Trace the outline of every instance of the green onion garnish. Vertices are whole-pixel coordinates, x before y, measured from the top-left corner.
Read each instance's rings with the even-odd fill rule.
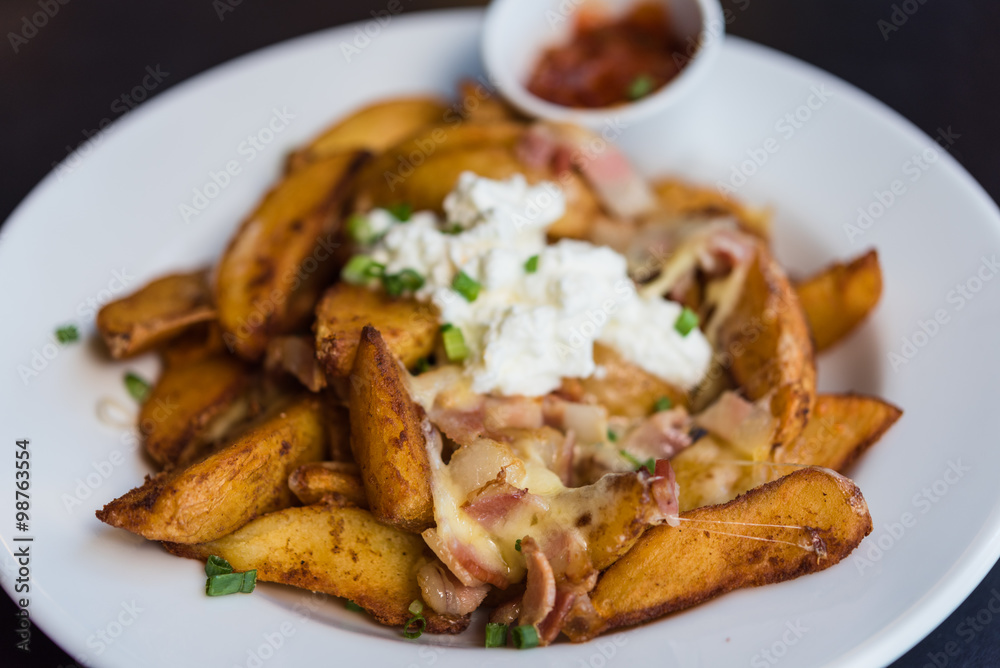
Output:
[[[414,366],[415,376],[426,372],[430,370],[430,363],[427,358],[420,358]]]
[[[524,267],[526,272],[530,274],[536,272],[538,267],[539,257],[538,255],[534,255],[529,258],[525,263]]]
[[[687,307],[684,307],[674,324],[675,330],[683,336],[687,336],[691,331],[697,327],[699,323],[699,319],[696,313]]]
[[[423,286],[425,281],[423,277],[413,269],[406,268],[396,274],[383,274],[382,279],[383,287],[390,296],[398,296],[406,292],[412,292],[417,290]]]
[[[124,378],[124,382],[127,390],[134,399],[141,404],[145,402],[149,395],[151,390],[150,384],[139,376],[132,372],[127,372]]]
[[[412,217],[412,207],[409,203],[405,203],[400,203],[386,207],[386,210],[394,216],[399,222],[406,222]]]
[[[475,301],[481,288],[481,284],[460,270],[454,278],[452,284],[452,288],[463,296],[467,301],[471,302]]]
[[[632,100],[636,100],[646,96],[653,90],[655,83],[652,77],[645,74],[643,74],[636,77],[630,84],[627,91],[628,98]]]
[[[226,573],[209,576],[206,583],[206,594],[209,596],[219,596],[237,593],[249,593],[253,592],[255,588],[257,571],[256,569],[240,573]]]
[[[421,614],[417,614],[407,621],[403,628],[403,636],[409,639],[416,639],[421,636],[426,626],[426,618]]]
[[[652,457],[643,462],[641,461],[630,453],[623,449],[619,451],[620,455],[627,460],[638,470],[642,468],[646,468],[650,475],[654,475],[655,465],[655,461]]]
[[[446,355],[449,361],[454,362],[462,361],[467,357],[469,352],[465,342],[463,333],[460,329],[449,323],[441,326],[441,333]]]
[[[205,567],[205,572],[208,577],[223,574],[228,574],[233,572],[233,568],[228,561],[221,557],[214,555],[208,557]]]
[[[409,612],[414,615],[419,615],[423,613],[424,606],[423,602],[415,599],[411,603],[408,608]]]
[[[511,633],[514,645],[519,649],[530,649],[538,646],[539,642],[538,632],[533,625],[522,625],[512,628]]]
[[[485,648],[502,647],[506,645],[507,629],[507,624],[487,623],[486,628]]]
[[[384,274],[385,266],[366,255],[354,255],[347,263],[342,270],[341,275],[346,282],[356,284],[362,284],[367,283],[370,279],[379,277]]]
[[[519,552],[523,551],[522,550],[522,539],[516,539],[515,544],[515,550]]]
[[[63,344],[77,341],[79,338],[79,333],[75,325],[68,325],[57,328],[55,332],[56,337],[59,343]]]
[[[348,235],[355,241],[362,244],[368,244],[375,240],[377,236],[373,230],[368,217],[360,214],[353,214],[347,221],[346,228]]]
[[[607,435],[608,441],[613,442],[617,442],[618,438],[618,435],[613,430],[609,428],[607,431]]]
[[[355,612],[364,612],[364,609],[360,605],[348,599],[345,603],[345,608],[350,611]]]
[[[660,412],[668,410],[672,408],[672,402],[670,398],[666,396],[658,398],[654,407],[655,412]]]
[[[456,235],[460,234],[466,230],[459,224],[455,223],[443,229],[442,232],[449,235]]]

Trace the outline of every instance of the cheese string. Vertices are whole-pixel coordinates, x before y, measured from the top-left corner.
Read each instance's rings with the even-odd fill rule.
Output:
[[[788,545],[802,549],[808,552],[816,552],[821,557],[826,556],[826,549],[814,528],[798,525],[787,525],[718,520],[706,520],[682,517],[677,518],[682,522],[719,524],[769,528],[788,529],[807,531],[812,534],[808,544],[777,539],[725,532],[716,530],[702,529],[708,533],[743,538],[765,542],[769,542]]]

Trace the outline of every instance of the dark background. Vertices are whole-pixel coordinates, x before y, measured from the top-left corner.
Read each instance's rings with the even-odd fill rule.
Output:
[[[0,0],[0,100],[0,160],[4,166],[0,199],[0,220],[5,220],[30,190],[104,119],[112,116],[108,104],[142,80],[146,64],[159,64],[171,75],[150,94],[154,96],[209,68],[269,44],[347,22],[370,18],[370,11],[384,9],[388,0],[227,0],[238,4],[220,17],[212,0],[145,0],[129,3],[70,0],[15,53],[8,34],[22,32],[24,18],[39,12],[38,0]],[[729,32],[774,47],[829,71],[884,101],[931,135],[948,126],[964,137],[952,153],[995,199],[1000,196],[1000,124],[995,122],[1000,95],[1000,3],[992,0],[858,0],[722,0],[737,16]],[[985,609],[994,589],[1000,590],[1000,568],[996,566],[972,596],[935,631],[894,665],[904,667],[1000,666],[1000,618],[991,621],[968,644],[956,627]],[[0,596],[0,666],[73,667],[73,661],[35,629],[30,657],[14,651],[14,606],[6,596]],[[402,0],[406,11],[480,3],[455,0]],[[878,21],[890,21],[896,8],[907,21],[884,36]]]

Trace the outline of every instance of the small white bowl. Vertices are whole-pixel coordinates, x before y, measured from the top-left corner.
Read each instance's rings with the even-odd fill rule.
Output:
[[[506,99],[524,114],[549,120],[573,122],[594,129],[600,129],[610,120],[630,124],[660,113],[674,106],[692,91],[707,74],[721,49],[725,31],[725,22],[719,0],[657,0],[664,4],[690,60],[677,76],[655,92],[639,100],[603,108],[573,108],[546,101],[528,91],[527,82],[543,51],[548,47],[566,43],[573,33],[576,12],[592,2],[616,17],[641,0],[493,0],[486,14],[481,49],[487,75]]]

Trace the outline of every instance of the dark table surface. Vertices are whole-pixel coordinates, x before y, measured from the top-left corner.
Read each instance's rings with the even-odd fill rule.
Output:
[[[335,25],[366,18],[386,6],[386,0],[355,0],[323,3],[310,0],[229,0],[233,10],[219,13],[220,0],[147,0],[131,3],[58,0],[4,0],[0,5],[0,27],[6,43],[0,46],[0,159],[4,164],[0,201],[0,219],[5,219],[40,180],[107,117],[112,120],[126,109],[108,105],[141,80],[146,66],[159,64],[170,75],[150,93],[150,98],[215,65],[267,45]],[[1000,193],[1000,124],[995,121],[1000,103],[1000,4],[992,0],[838,0],[834,2],[795,0],[723,0],[737,18],[729,27],[731,33],[768,45],[826,69],[890,105],[930,135],[950,126],[964,137],[952,153],[997,201]],[[1000,567],[995,567],[972,595],[941,625],[893,666],[906,667],[1000,666],[1000,620],[988,612],[988,604],[1000,587]],[[39,633],[34,634],[30,657],[14,651],[14,604],[0,595],[0,666],[75,667],[74,661]],[[440,0],[402,0],[406,11],[484,3]],[[45,4],[53,15],[35,32],[25,28],[25,20],[40,11]]]

